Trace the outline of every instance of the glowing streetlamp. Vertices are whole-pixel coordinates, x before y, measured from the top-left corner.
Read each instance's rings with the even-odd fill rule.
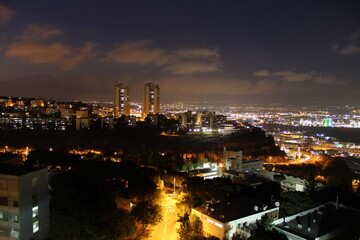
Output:
[[[175,195],[176,187],[176,178],[174,176],[174,193]]]

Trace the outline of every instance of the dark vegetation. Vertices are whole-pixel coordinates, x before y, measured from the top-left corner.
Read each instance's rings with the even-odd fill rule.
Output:
[[[275,144],[272,137],[266,137],[265,132],[258,128],[248,129],[242,129],[239,133],[228,135],[210,135],[206,136],[200,135],[187,135],[169,136],[161,135],[162,131],[161,127],[153,127],[145,125],[136,127],[118,127],[112,130],[94,130],[68,131],[16,130],[0,130],[0,145],[7,145],[16,148],[32,147],[36,149],[40,148],[69,149],[83,150],[84,149],[95,149],[106,153],[118,151],[122,151],[127,154],[132,154],[136,152],[164,152],[177,154],[182,153],[222,152],[224,147],[243,149],[243,154],[255,157],[259,157],[267,155],[278,155],[285,156]]]
[[[50,239],[96,240],[101,239],[108,240],[127,239],[135,234],[136,230],[135,220],[144,226],[156,224],[161,218],[161,207],[155,203],[158,196],[158,191],[156,185],[158,179],[158,175],[154,169],[143,168],[130,161],[124,161],[120,163],[109,162],[83,161],[71,170],[56,175],[51,178],[50,185],[51,189],[50,193],[51,197],[50,208]],[[135,205],[130,214],[117,208],[115,201],[115,195],[127,196]],[[145,211],[144,208],[148,210],[152,211]]]
[[[270,170],[305,179],[308,179],[309,181],[320,180],[315,178],[320,175],[322,180],[333,185],[338,185],[347,188],[351,189],[351,183],[353,179],[358,179],[359,175],[351,171],[342,159],[338,158],[324,157],[322,162],[317,162],[313,164],[289,165],[278,165],[266,164],[264,169]]]
[[[268,215],[263,215],[261,219],[256,221],[256,227],[252,232],[251,236],[247,239],[250,240],[261,240],[265,239],[270,240],[286,240],[288,239],[284,234],[279,232],[275,229],[273,227],[273,218],[266,216]]]

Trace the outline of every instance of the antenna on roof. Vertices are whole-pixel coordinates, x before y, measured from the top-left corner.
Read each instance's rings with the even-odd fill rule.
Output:
[[[338,198],[339,198],[337,194],[336,199],[336,210],[338,210]]]

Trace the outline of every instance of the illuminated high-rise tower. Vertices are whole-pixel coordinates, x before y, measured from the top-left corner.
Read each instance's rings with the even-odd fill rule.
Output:
[[[143,115],[143,117],[145,117],[149,114],[155,114],[159,113],[160,105],[160,89],[158,84],[149,82],[145,84],[144,93]]]
[[[130,116],[130,91],[129,87],[125,84],[118,83],[114,85],[114,117],[118,118],[119,117],[122,115]]]

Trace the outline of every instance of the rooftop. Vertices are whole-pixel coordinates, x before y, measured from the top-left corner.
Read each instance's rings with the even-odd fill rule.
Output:
[[[252,186],[263,183],[264,182],[268,182],[269,180],[265,178],[261,177],[252,174],[250,175],[246,175],[242,178],[244,179],[234,179],[234,182],[238,183],[243,185]]]
[[[30,167],[22,165],[7,164],[1,163],[0,166],[0,174],[17,176],[21,176],[34,171],[40,170],[40,168]]]
[[[304,238],[309,239],[315,239],[331,232],[335,230],[340,229],[346,226],[351,223],[356,219],[360,220],[360,212],[339,206],[337,210],[335,205],[330,203],[308,212],[305,214],[299,214],[295,217],[290,217],[290,220],[277,224],[276,227],[283,230]]]
[[[245,196],[241,197],[235,198],[225,202],[218,203],[214,204],[204,205],[198,207],[194,209],[204,214],[221,222],[225,223],[241,218],[255,214],[262,211],[262,207],[265,206],[261,201],[250,197]],[[266,210],[273,208],[274,207],[266,207]],[[258,211],[255,210],[256,206],[258,206]]]

